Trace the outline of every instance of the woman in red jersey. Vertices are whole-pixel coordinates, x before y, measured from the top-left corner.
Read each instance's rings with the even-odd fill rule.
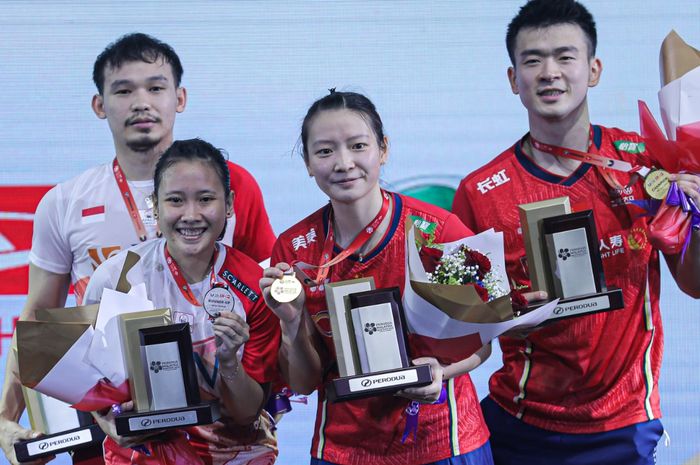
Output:
[[[405,220],[410,218],[434,234],[436,242],[448,242],[470,235],[470,231],[451,213],[418,200],[382,190],[379,185],[379,171],[388,158],[388,143],[380,117],[371,101],[358,93],[333,91],[310,106],[302,125],[301,142],[306,169],[331,202],[281,234],[274,247],[271,262],[276,265],[265,270],[260,286],[268,306],[280,317],[283,337],[280,353],[281,370],[288,384],[297,392],[308,393],[318,390],[319,402],[311,453],[311,464],[492,464],[488,435],[468,371],[478,366],[491,353],[488,345],[470,358],[448,366],[441,365],[433,358],[416,359],[413,363],[430,363],[435,381],[429,386],[402,390],[397,396],[387,395],[338,403],[328,403],[324,383],[338,376],[323,283],[372,276],[377,288],[397,286],[403,288],[405,273]],[[315,286],[307,287],[293,302],[282,304],[271,298],[270,287],[293,263],[304,262],[317,265],[340,255],[348,255],[331,265]],[[419,413],[418,429],[413,435],[407,426],[416,420],[416,409]]]

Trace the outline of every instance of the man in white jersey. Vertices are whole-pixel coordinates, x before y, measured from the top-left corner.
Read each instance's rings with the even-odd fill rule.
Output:
[[[180,84],[183,69],[178,56],[170,46],[146,34],[129,34],[112,43],[97,57],[92,76],[99,92],[92,98],[92,108],[98,118],[107,120],[113,137],[116,156],[111,162],[91,169],[74,178],[51,189],[37,206],[29,268],[29,294],[21,315],[21,319],[34,319],[35,309],[56,307],[64,306],[70,285],[73,284],[77,302],[81,303],[87,283],[95,268],[110,256],[121,249],[159,235],[153,215],[151,199],[155,164],[162,153],[171,145],[176,114],[186,109],[186,91]],[[8,357],[0,409],[0,445],[12,464],[16,464],[13,443],[35,437],[40,433],[22,428],[17,422],[25,406],[17,376],[17,364],[14,357]],[[229,168],[243,184],[232,187],[237,196],[255,197],[259,211],[245,215],[257,222],[257,234],[274,238],[262,201],[259,189],[253,178],[239,166],[229,163]],[[242,223],[241,213],[237,211],[237,221]],[[34,463],[47,463],[46,459]]]

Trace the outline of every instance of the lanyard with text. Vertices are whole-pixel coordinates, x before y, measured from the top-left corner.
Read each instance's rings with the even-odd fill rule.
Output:
[[[122,170],[116,158],[113,161],[113,171],[115,179],[132,222],[140,241],[146,241],[147,237],[147,233],[141,218],[133,196],[127,182]],[[156,225],[156,234],[159,238],[162,235]]]
[[[177,262],[171,257],[166,244],[164,248],[165,259],[171,273],[180,291],[187,301],[193,305],[198,306],[202,306],[192,291],[181,272]],[[224,284],[216,281],[216,275],[214,270],[216,265],[216,261],[218,257],[218,247],[214,252],[212,263],[212,268],[210,276],[210,287],[215,288],[225,286]]]
[[[329,215],[328,232],[324,244],[322,258],[318,273],[315,282],[319,285],[325,280],[329,273],[330,267],[340,262],[351,255],[361,247],[368,240],[383,221],[389,209],[389,194],[382,190],[382,205],[378,213],[363,229],[355,238],[348,247],[332,259],[330,259],[333,249],[335,243],[333,227],[333,212]]]
[[[621,160],[617,160],[600,155],[594,144],[590,144],[594,151],[590,153],[548,144],[539,141],[530,135],[530,141],[533,147],[538,150],[549,154],[590,164],[598,167],[600,173],[611,188],[621,190],[625,188],[614,176],[610,169],[616,170],[632,174],[637,174],[644,178],[650,172],[649,168],[637,165],[634,166],[628,162]],[[634,182],[634,176],[630,183]]]

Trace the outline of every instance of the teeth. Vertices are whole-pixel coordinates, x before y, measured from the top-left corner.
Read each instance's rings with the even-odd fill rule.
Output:
[[[548,96],[557,95],[561,94],[563,92],[559,90],[548,90],[540,92],[540,95]]]
[[[198,235],[202,233],[204,229],[202,228],[193,228],[189,229],[180,229],[179,232],[184,236],[189,237],[193,237]]]

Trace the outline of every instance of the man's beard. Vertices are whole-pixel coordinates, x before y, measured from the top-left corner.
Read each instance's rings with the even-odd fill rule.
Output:
[[[126,145],[131,151],[143,153],[146,152],[150,152],[160,143],[161,139],[154,139],[147,136],[143,136],[137,140],[133,140],[127,141]]]

